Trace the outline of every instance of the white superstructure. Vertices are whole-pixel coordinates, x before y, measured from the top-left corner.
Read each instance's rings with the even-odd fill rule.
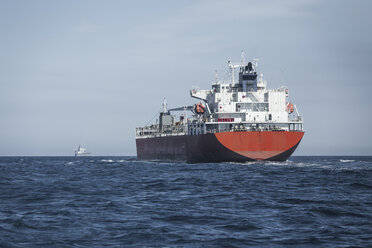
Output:
[[[85,148],[83,148],[80,144],[77,149],[75,151],[75,156],[91,156],[91,153],[87,152]]]
[[[165,106],[159,117],[159,124],[156,124],[136,129],[136,137],[141,138],[158,136],[177,135],[193,135],[209,133],[233,131],[260,131],[276,131],[280,130],[285,131],[303,131],[303,121],[297,110],[295,105],[287,101],[289,93],[288,89],[284,87],[272,90],[267,90],[267,84],[262,75],[257,75],[258,60],[253,60],[253,62],[245,63],[243,53],[241,63],[228,63],[232,79],[228,82],[222,82],[216,79],[212,84],[212,89],[208,90],[201,90],[194,88],[190,90],[191,97],[201,100],[204,102],[191,106],[186,106],[167,110]],[[175,116],[171,115],[169,111],[183,111],[185,112],[179,122],[174,122]],[[186,110],[191,110],[194,114],[191,118],[186,118]]]

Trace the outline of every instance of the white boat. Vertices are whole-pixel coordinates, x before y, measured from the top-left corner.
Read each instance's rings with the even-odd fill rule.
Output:
[[[91,156],[91,153],[87,152],[85,148],[80,145],[79,146],[75,151],[75,157],[80,156]]]

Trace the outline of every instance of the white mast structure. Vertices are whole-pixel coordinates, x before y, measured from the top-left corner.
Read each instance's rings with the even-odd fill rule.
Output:
[[[163,100],[163,113],[166,113],[167,111],[167,102],[165,97]]]
[[[240,63],[232,63],[231,60],[228,60],[228,65],[230,69],[232,76],[232,85],[236,84],[235,83],[235,68],[241,68],[245,66],[246,65],[245,60],[244,52],[242,49],[241,54],[241,59]],[[257,70],[255,69],[258,67],[258,63],[259,59],[253,59],[254,63],[253,65],[253,69]]]

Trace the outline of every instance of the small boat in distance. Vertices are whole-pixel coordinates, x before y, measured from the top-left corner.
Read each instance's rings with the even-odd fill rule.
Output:
[[[85,148],[83,148],[80,144],[79,146],[75,151],[75,157],[80,156],[91,156],[91,153],[87,152]]]

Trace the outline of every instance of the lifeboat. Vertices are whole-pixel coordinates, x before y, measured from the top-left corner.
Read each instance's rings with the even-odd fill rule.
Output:
[[[286,111],[291,114],[292,113],[294,112],[294,105],[292,103],[288,103],[286,106]]]
[[[195,106],[195,112],[198,114],[203,114],[205,111],[205,106],[201,103],[197,103]]]

